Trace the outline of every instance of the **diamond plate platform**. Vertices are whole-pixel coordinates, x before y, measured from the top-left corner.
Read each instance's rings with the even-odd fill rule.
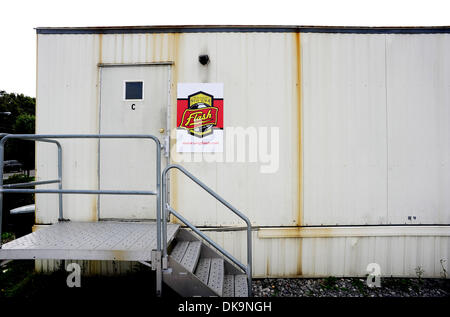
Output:
[[[156,224],[149,222],[121,222],[105,221],[103,222],[62,222],[42,228],[32,233],[2,245],[0,252],[0,259],[63,259],[86,260],[107,260],[130,261],[151,261],[151,251],[156,248]],[[167,224],[167,238],[169,244],[176,235],[179,225],[175,224]]]

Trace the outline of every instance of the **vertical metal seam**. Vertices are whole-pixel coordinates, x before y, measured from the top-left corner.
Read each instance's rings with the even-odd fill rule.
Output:
[[[99,66],[98,70],[99,74],[98,75],[98,87],[99,95],[98,102],[99,106],[98,129],[98,134],[101,134],[101,127],[102,101],[101,95],[102,93],[102,82],[103,68]],[[97,189],[100,190],[100,179],[101,181],[100,172],[100,167],[101,145],[101,141],[99,138],[97,146],[98,150],[97,161]],[[97,218],[98,222],[101,219],[100,214],[100,206],[101,208],[100,199],[100,195],[97,195]]]
[[[171,79],[174,93],[171,97],[171,103],[173,106],[171,110],[171,118],[170,127],[175,126],[175,132],[176,134],[177,117],[177,98],[178,88],[179,72],[177,67],[180,63],[180,34],[176,33],[172,36],[173,45],[172,43],[172,55],[170,58],[174,64]],[[169,187],[171,191],[171,196],[167,202],[174,204],[173,205],[176,210],[178,207],[178,191],[179,187],[177,175],[175,172],[173,176],[169,178],[170,182],[171,182]],[[179,223],[176,217],[172,217],[172,222]],[[172,158],[168,161],[168,165],[172,163]],[[177,157],[178,153],[174,156]],[[176,135],[174,136],[176,139]]]
[[[171,99],[172,97],[171,93],[172,91],[171,87],[172,83],[172,65],[168,65],[168,97],[167,102],[166,129],[167,129],[165,138],[165,143],[167,147],[166,152],[167,150],[167,155],[166,166],[170,164],[171,158],[171,124],[170,119],[171,121],[172,101]],[[166,195],[166,200],[170,200],[170,175],[168,175],[168,183],[165,188],[161,189],[166,191],[161,195]],[[163,200],[162,213],[163,217],[167,217],[165,211],[164,200]]]
[[[34,133],[36,133],[37,129],[37,118],[38,110],[37,112],[38,104],[38,78],[39,56],[39,36],[40,35],[36,34],[36,65],[35,72],[36,70],[35,79],[36,83],[35,84],[35,92],[36,96],[35,101],[35,129]],[[37,180],[37,162],[38,144],[36,141],[34,145],[35,149],[35,157],[34,159],[35,163],[35,180]],[[38,204],[36,204],[36,196],[34,197],[35,209],[34,220],[34,224],[37,224],[38,216]]]
[[[301,51],[301,36],[300,32],[295,34],[296,54],[296,73],[297,95],[297,115],[298,159],[298,188],[297,192],[298,212],[297,210],[298,216],[297,224],[300,228],[303,223],[303,155],[302,132],[303,128],[302,119],[303,121],[302,110],[302,73],[301,60],[302,56]],[[299,240],[297,262],[297,274],[302,276],[302,239],[300,238]]]
[[[101,132],[101,106],[102,108],[101,98],[102,88],[101,90],[102,80],[103,68],[97,66],[97,88],[98,98],[97,103],[98,101],[98,129],[97,133],[100,134]],[[97,189],[100,190],[100,147],[101,139],[97,139]],[[100,34],[99,39],[98,65],[103,62],[103,36],[104,35]],[[100,193],[97,197],[97,221],[101,220],[100,219]]]
[[[296,71],[297,97],[297,126],[298,148],[298,199],[298,224],[300,227],[303,223],[303,201],[302,197],[303,187],[303,164],[302,131],[303,127],[302,120],[302,91],[301,87],[302,83],[301,72],[302,71],[301,64],[301,44],[300,33],[296,33],[296,60],[297,64]]]
[[[386,131],[386,224],[390,223],[389,222],[389,145],[388,112],[388,96],[387,73],[387,34],[385,34],[385,62],[384,60],[385,68],[385,101],[386,121],[385,125]]]

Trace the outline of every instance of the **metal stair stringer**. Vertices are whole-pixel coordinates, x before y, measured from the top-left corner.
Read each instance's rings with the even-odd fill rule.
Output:
[[[229,297],[242,296],[248,296],[247,289],[247,282],[245,274],[225,258],[213,248],[201,240],[188,229],[180,229],[174,242],[172,243],[168,258],[168,269],[163,272],[163,281],[170,287],[180,295],[185,297],[200,296],[204,297],[213,296],[225,296]],[[202,243],[198,251],[198,243]]]

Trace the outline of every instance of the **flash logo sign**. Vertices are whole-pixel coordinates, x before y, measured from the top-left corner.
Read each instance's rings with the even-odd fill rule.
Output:
[[[179,83],[177,87],[177,152],[223,152],[223,84],[219,83]]]
[[[213,106],[213,96],[201,91],[193,94],[188,97],[188,108],[185,109],[183,113],[181,122],[179,127],[186,129],[191,136],[202,137],[213,133],[213,129],[217,124],[218,108]]]

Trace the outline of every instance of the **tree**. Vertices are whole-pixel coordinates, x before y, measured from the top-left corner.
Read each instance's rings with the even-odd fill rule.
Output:
[[[15,146],[11,150],[15,152],[11,153],[20,160],[24,166],[24,167],[29,173],[29,170],[34,169],[35,159],[35,145],[33,141],[21,140],[14,140]],[[27,113],[23,113],[17,116],[14,126],[14,133],[23,134],[31,134],[35,132],[35,116]]]
[[[30,97],[22,94],[8,93],[0,89],[0,133],[6,133],[35,134],[35,98]],[[34,143],[29,141],[17,140],[11,140],[6,144],[5,153],[5,160],[10,159],[19,160],[27,170],[34,169]]]

